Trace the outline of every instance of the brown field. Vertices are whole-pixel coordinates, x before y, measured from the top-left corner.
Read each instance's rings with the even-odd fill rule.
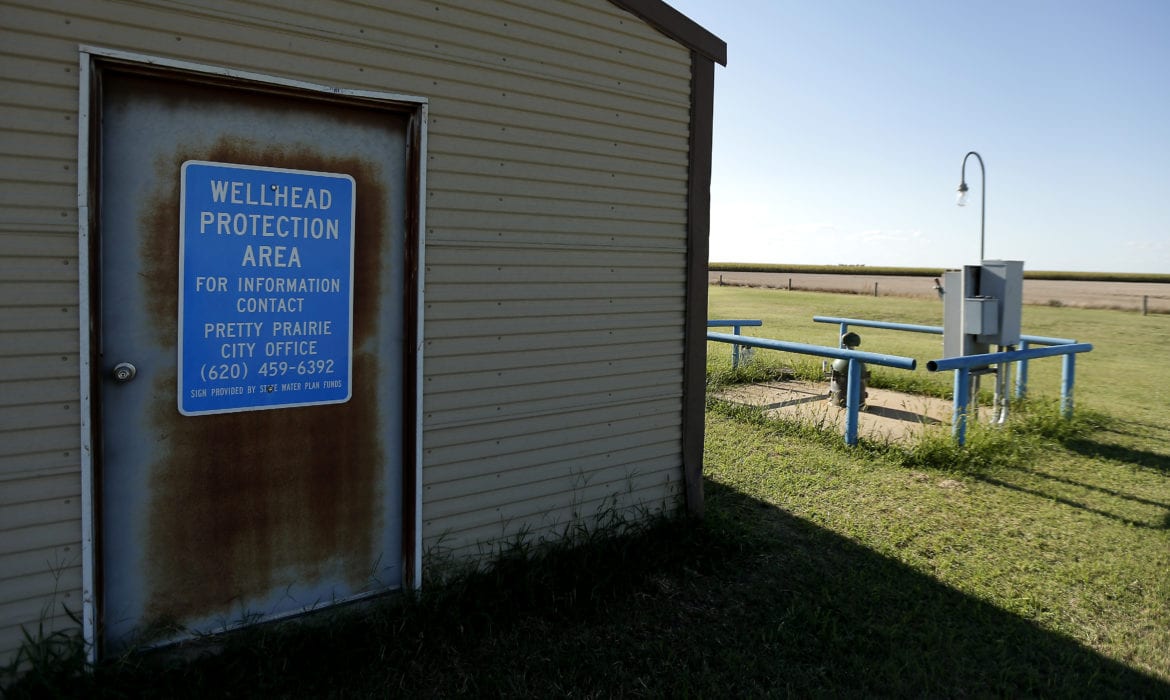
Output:
[[[1170,313],[1170,284],[1157,283],[1107,282],[1025,279],[1024,284],[1024,304],[1051,305],[1141,311],[1144,296],[1149,313]],[[933,280],[927,277],[873,275],[851,275],[709,271],[710,284],[766,287],[810,291],[821,291],[873,295],[876,291],[878,296],[891,296],[933,298],[937,295]]]

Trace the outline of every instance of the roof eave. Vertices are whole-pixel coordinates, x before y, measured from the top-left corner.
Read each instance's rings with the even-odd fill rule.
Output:
[[[727,46],[724,41],[661,0],[609,0],[614,4],[636,15],[654,27],[659,31],[690,49],[722,65],[727,66]]]

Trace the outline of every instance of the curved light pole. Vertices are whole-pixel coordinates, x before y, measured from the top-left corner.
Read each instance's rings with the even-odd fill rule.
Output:
[[[980,251],[979,261],[982,262],[984,258],[985,209],[986,195],[986,176],[984,164],[980,155],[974,151],[970,151],[965,156],[962,163],[961,176],[961,181],[957,191],[958,193],[957,205],[961,207],[966,205],[967,201],[966,196],[968,191],[968,187],[965,180],[965,166],[968,158],[973,155],[978,159],[981,170],[982,179],[981,186],[981,228]]]

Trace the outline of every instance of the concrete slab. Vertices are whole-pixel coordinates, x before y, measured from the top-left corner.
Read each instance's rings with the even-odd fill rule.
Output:
[[[719,393],[719,398],[730,402],[760,407],[769,415],[795,419],[823,428],[833,427],[843,434],[846,410],[831,404],[828,399],[828,381],[818,383],[795,380],[781,380],[768,382],[734,386]],[[858,430],[861,437],[880,440],[905,441],[918,436],[926,426],[939,425],[950,426],[953,404],[947,400],[908,394],[870,387],[868,391],[867,407],[860,412]]]

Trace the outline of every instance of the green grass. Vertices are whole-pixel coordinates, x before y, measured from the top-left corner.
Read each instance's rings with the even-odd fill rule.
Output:
[[[260,626],[170,654],[126,655],[79,674],[75,659],[45,655],[41,671],[7,690],[10,697],[348,697],[547,696],[754,697],[769,695],[856,697],[1170,697],[1170,391],[1165,363],[1170,317],[1030,306],[1025,311],[1025,332],[1076,337],[1097,346],[1078,363],[1078,411],[1074,422],[1064,422],[1054,407],[1060,362],[1033,366],[1032,400],[1017,408],[1007,429],[972,426],[967,449],[958,449],[943,428],[908,446],[870,441],[846,449],[838,432],[770,420],[756,410],[709,400],[705,462],[706,520],[655,520],[641,527],[615,520],[604,530],[571,533],[568,542],[539,549],[519,546],[503,551],[490,571],[457,570],[419,596],[401,596],[296,622]],[[758,335],[832,345],[836,327],[810,323],[813,313],[939,324],[939,306],[923,301],[712,287],[712,316],[758,317],[766,322]],[[741,375],[729,371],[726,346],[713,345],[710,376],[713,384],[776,376],[785,371],[816,377],[818,361],[763,353]],[[938,355],[938,337],[861,329],[864,349],[929,359]]]
[[[903,452],[883,446],[849,450],[794,438],[786,429],[713,410],[709,424],[707,466],[710,480],[852,543],[883,563],[900,565],[963,599],[960,607],[977,602],[991,606],[999,619],[973,623],[963,614],[928,603],[918,607],[895,592],[904,582],[903,569],[857,582],[865,598],[881,597],[902,613],[914,613],[899,623],[925,627],[924,636],[946,636],[954,626],[974,626],[964,634],[980,640],[968,654],[997,656],[1002,645],[1020,652],[996,659],[1001,679],[980,678],[968,668],[952,683],[922,676],[954,650],[895,652],[893,661],[918,680],[900,686],[889,667],[874,668],[879,687],[912,694],[1048,694],[1058,696],[1153,695],[1154,689],[1103,688],[1083,679],[1042,689],[1029,680],[1051,674],[1055,679],[1071,672],[1069,648],[1033,656],[1026,652],[1019,621],[1044,632],[1045,644],[1059,642],[1095,652],[1094,666],[1106,658],[1170,681],[1170,537],[1170,475],[1164,455],[1161,468],[1105,463],[1084,457],[1066,443],[1091,438],[1095,426],[1082,424],[1085,434],[1052,437],[1043,416],[1007,435],[1002,431],[974,432],[969,449],[958,455],[949,441],[930,439]],[[844,614],[851,624],[880,625],[883,613],[852,611]],[[878,633],[900,639],[913,636],[900,629],[880,629]]]
[[[944,268],[923,268],[855,265],[799,265],[751,263],[717,262],[708,264],[709,271],[823,274],[856,275],[881,275],[904,276],[937,277],[942,274]],[[1115,282],[1170,283],[1170,274],[1151,273],[1097,272],[1052,271],[1037,271],[1025,270],[1026,279]]]
[[[1032,362],[1028,393],[1035,399],[1016,413],[1007,431],[974,426],[967,449],[958,449],[942,429],[905,448],[870,444],[855,452],[793,437],[791,429],[745,419],[742,411],[713,410],[708,435],[708,477],[852,540],[874,552],[900,562],[949,587],[1146,672],[1170,681],[1170,420],[1169,319],[1112,311],[1026,306],[1023,329],[1029,334],[1068,337],[1095,344],[1093,352],[1078,357],[1076,380],[1077,420],[1062,421],[1054,403],[1059,393],[1060,360]],[[815,314],[942,325],[938,302],[722,287],[711,287],[711,317],[762,318],[765,326],[748,330],[754,335],[834,345],[838,327],[810,322]],[[860,328],[864,350],[932,359],[941,355],[940,337]],[[928,381],[939,394],[949,391],[951,376],[876,370],[874,383],[905,387]],[[709,374],[733,382],[727,345],[710,343]],[[755,360],[775,374],[801,356],[757,355]],[[768,447],[742,454],[743,445]]]

